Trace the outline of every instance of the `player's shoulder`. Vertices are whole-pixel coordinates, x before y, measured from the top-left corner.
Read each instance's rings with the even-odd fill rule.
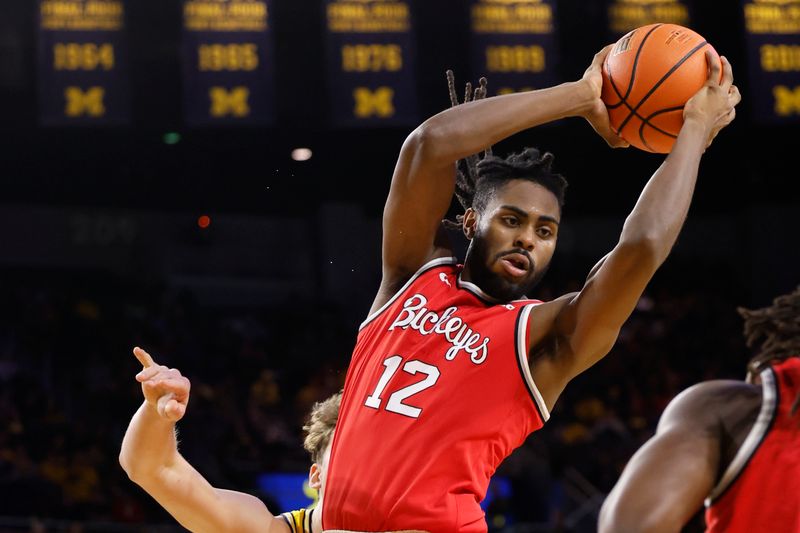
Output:
[[[457,258],[451,255],[449,256],[440,251],[413,272],[399,271],[384,268],[381,283],[367,319],[362,323],[361,328],[374,319],[398,298],[419,283],[430,283],[430,276],[434,276],[444,284],[452,287],[460,270]]]
[[[529,317],[529,322],[536,325],[535,330],[549,337],[549,329],[559,317],[567,305],[572,302],[578,293],[572,292],[548,301],[536,300],[526,300],[531,306],[531,311]]]
[[[663,414],[659,423],[659,429],[663,430],[676,425],[704,428],[718,427],[721,420],[726,419],[726,413],[733,411],[741,412],[748,406],[754,406],[761,402],[761,387],[738,380],[719,379],[701,382],[689,387],[677,395],[669,404]]]
[[[410,272],[402,271],[398,272],[394,271],[384,271],[381,285],[385,292],[393,294],[400,292],[407,288],[413,283],[423,277],[438,273],[445,273],[457,276],[461,269],[458,260],[455,256],[445,254],[444,251],[440,251],[424,263],[418,266],[415,270]]]
[[[521,307],[529,305],[533,305],[536,306],[541,305],[547,303],[547,302],[537,299],[524,297],[516,300],[512,300],[509,304],[515,307]]]

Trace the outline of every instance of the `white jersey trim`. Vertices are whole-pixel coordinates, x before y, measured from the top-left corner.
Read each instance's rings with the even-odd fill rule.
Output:
[[[500,303],[500,301],[484,292],[480,287],[473,283],[462,279],[461,274],[458,275],[457,281],[458,287],[466,290],[473,293],[475,295],[484,300],[495,304]]]
[[[777,393],[774,372],[770,367],[760,372],[763,394],[762,405],[757,419],[746,438],[723,475],[720,481],[707,497],[704,503],[707,508],[711,506],[739,476],[762,442],[773,421],[777,405]]]
[[[513,300],[510,302],[504,302],[488,294],[477,285],[471,282],[463,280],[461,273],[458,274],[457,281],[458,287],[464,289],[487,302],[494,304],[501,304],[521,302],[529,300],[526,296],[521,299]]]
[[[398,297],[406,291],[414,281],[420,277],[424,272],[432,268],[445,265],[455,265],[458,261],[456,257],[441,257],[432,260],[423,265],[387,302],[376,311],[371,314],[363,321],[359,327],[359,331],[376,318],[396,301]]]
[[[545,402],[532,377],[528,355],[527,344],[527,334],[529,326],[529,316],[532,309],[541,303],[533,303],[525,306],[518,317],[516,347],[518,362],[525,381],[537,405],[544,423],[549,419],[550,414]]]

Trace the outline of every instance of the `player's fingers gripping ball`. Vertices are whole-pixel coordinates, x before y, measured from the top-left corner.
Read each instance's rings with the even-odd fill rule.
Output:
[[[721,69],[721,60],[713,48],[702,36],[690,29],[674,24],[652,24],[635,29],[620,39],[607,56],[602,68],[603,80],[602,98],[607,107],[611,124],[617,134],[637,148],[655,153],[668,153],[671,149],[683,123],[683,106],[707,82],[709,70],[705,52],[711,50],[713,59]]]

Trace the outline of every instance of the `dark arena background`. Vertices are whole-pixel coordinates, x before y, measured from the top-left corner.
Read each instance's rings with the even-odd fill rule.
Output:
[[[500,466],[483,506],[492,532],[595,531],[600,506],[633,452],[652,434],[663,408],[679,391],[703,379],[743,378],[748,357],[736,306],[761,307],[800,283],[800,2],[789,0],[664,1],[660,0],[4,0],[0,3],[0,474],[0,531],[179,531],[177,523],[125,475],[117,460],[123,433],[142,398],[132,346],[144,346],[162,363],[179,369],[192,380],[192,401],[179,427],[181,452],[214,485],[258,495],[276,513],[312,504],[314,494],[305,487],[310,459],[302,447],[302,422],[312,404],[341,388],[358,325],[366,315],[380,280],[381,213],[400,146],[416,125],[449,105],[445,70],[454,69],[458,87],[486,75],[491,95],[579,79],[595,52],[635,27],[658,21],[690,26],[730,59],[743,97],[735,123],[721,133],[704,158],[689,219],[672,254],[651,283],[608,357],[569,386],[548,423]],[[594,263],[615,245],[625,217],[664,156],[607,147],[584,120],[575,118],[523,132],[494,147],[500,154],[534,145],[555,154],[555,168],[570,181],[559,243],[550,271],[533,296],[545,300],[578,288]],[[700,516],[687,530],[703,530]]]

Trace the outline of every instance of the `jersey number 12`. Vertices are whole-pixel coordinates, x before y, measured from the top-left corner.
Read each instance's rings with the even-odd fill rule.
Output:
[[[385,407],[387,411],[392,412],[413,418],[418,418],[423,409],[402,402],[420,392],[433,386],[439,378],[440,373],[437,367],[415,360],[409,360],[402,367],[403,371],[413,375],[421,373],[426,375],[425,379],[396,391],[390,395]],[[381,396],[388,383],[398,370],[402,362],[402,356],[394,355],[384,360],[383,364],[386,368],[383,372],[373,393],[366,400],[364,405],[379,410],[382,402]]]

